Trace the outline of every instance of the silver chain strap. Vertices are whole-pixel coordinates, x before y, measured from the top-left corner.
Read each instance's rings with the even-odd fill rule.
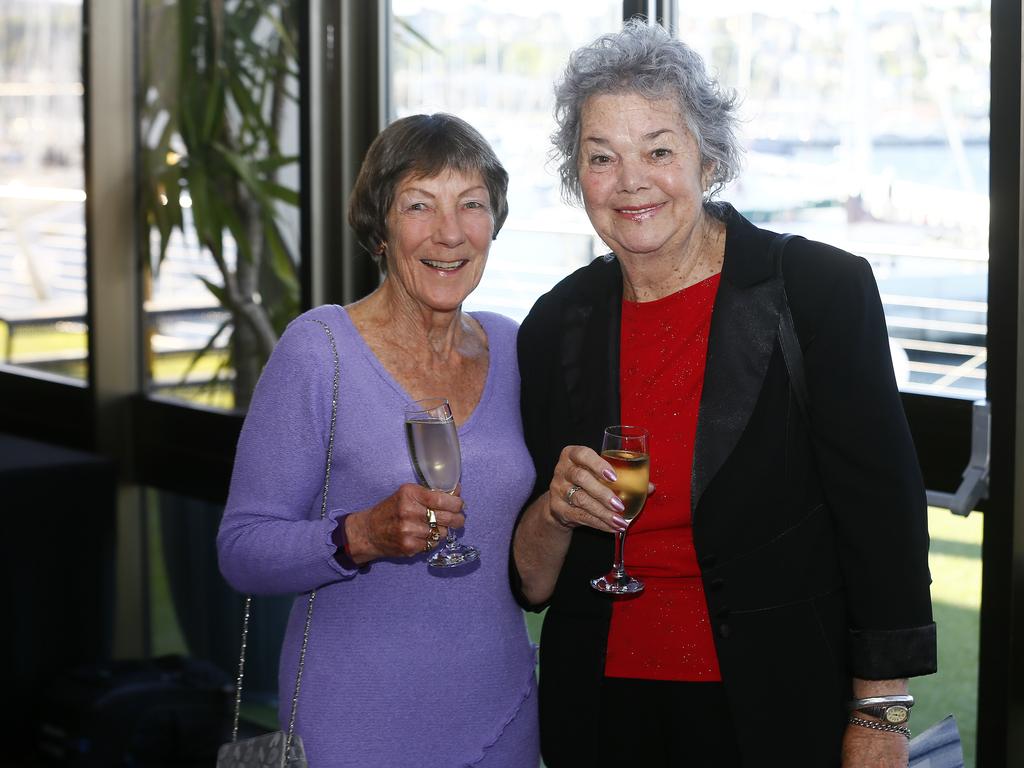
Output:
[[[327,324],[319,320],[310,319],[307,321],[319,324],[326,333],[332,349],[334,371],[331,401],[331,416],[325,474],[322,496],[320,519],[326,519],[327,503],[335,438],[340,377],[340,367],[338,350],[333,333]],[[295,684],[291,705],[286,744],[285,755],[291,754],[291,750],[305,658],[308,645],[314,601],[316,596],[316,589],[309,595]],[[239,724],[247,643],[252,596],[248,595],[245,599],[235,699],[232,741],[237,741]]]
[[[247,595],[244,604],[243,621],[240,656],[236,681],[236,690],[234,708],[234,714],[232,734],[232,742],[237,742],[240,715],[240,711],[247,643],[248,630],[252,599],[251,595]]]

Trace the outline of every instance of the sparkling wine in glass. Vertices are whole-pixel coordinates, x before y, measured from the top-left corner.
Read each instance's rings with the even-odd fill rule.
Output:
[[[602,457],[612,466],[617,478],[614,482],[604,481],[623,502],[625,509],[620,515],[627,521],[627,530],[616,534],[615,561],[611,570],[603,576],[591,580],[590,584],[597,591],[613,594],[632,594],[641,592],[644,588],[643,583],[626,572],[624,564],[624,541],[628,527],[642,510],[648,493],[649,473],[648,432],[643,428],[632,426],[611,426],[605,429],[602,447]]]
[[[454,493],[458,485],[461,474],[461,454],[457,431],[448,400],[444,398],[429,398],[411,403],[405,410],[405,430],[408,448],[412,463],[420,484],[433,490]],[[479,552],[476,548],[459,541],[449,526],[445,544],[427,560],[432,567],[456,567],[475,561],[479,558]]]

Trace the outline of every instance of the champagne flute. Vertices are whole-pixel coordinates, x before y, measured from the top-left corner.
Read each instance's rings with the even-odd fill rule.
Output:
[[[614,468],[617,479],[613,482],[603,480],[623,502],[625,509],[621,514],[629,526],[642,510],[648,493],[649,473],[648,432],[639,426],[609,426],[604,433],[601,456]],[[611,570],[606,574],[590,581],[591,586],[598,591],[613,594],[635,594],[644,590],[644,583],[626,573],[624,562],[624,543],[626,531],[616,533],[615,561]]]
[[[439,490],[451,494],[457,488],[461,474],[461,453],[456,427],[448,400],[444,398],[430,398],[412,402],[405,410],[405,430],[409,453],[420,484],[433,490]],[[445,545],[428,559],[428,565],[435,567],[456,567],[478,560],[479,552],[476,548],[459,541],[449,526]]]

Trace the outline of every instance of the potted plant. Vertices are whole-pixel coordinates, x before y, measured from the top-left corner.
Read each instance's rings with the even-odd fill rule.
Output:
[[[231,381],[234,408],[245,409],[263,366],[284,326],[299,310],[299,288],[294,247],[285,233],[284,216],[296,214],[300,194],[280,181],[284,172],[296,177],[298,157],[282,150],[281,131],[288,109],[295,115],[298,98],[297,3],[281,0],[143,0],[140,4],[140,91],[139,95],[141,208],[140,249],[146,274],[155,276],[177,243],[195,242],[216,268],[218,279],[200,278],[227,318],[194,354],[189,370],[215,347],[223,332],[229,334],[226,362],[214,375],[217,382]]]

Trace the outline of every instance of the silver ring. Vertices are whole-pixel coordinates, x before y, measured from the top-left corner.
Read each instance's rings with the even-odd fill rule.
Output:
[[[581,486],[573,484],[567,492],[565,499],[567,504],[571,507],[575,506],[572,501],[574,496],[577,491],[581,490]]]

